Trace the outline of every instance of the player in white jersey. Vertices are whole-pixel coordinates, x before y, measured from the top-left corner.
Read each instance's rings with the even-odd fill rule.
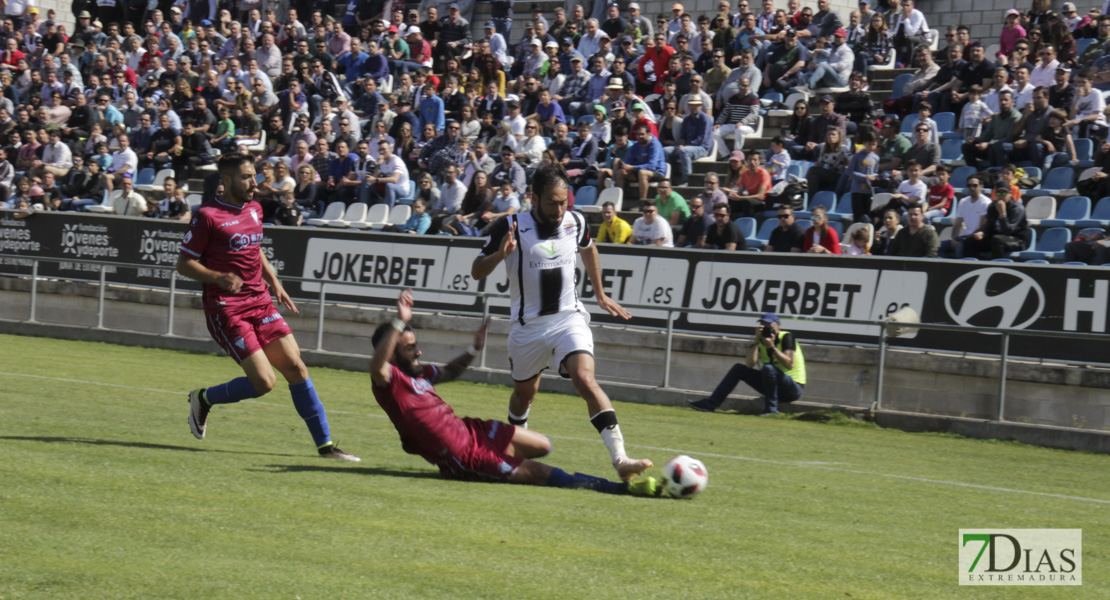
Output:
[[[503,218],[493,224],[486,244],[472,266],[472,277],[483,280],[504,260],[510,281],[512,322],[508,345],[514,388],[509,407],[509,423],[525,427],[531,404],[538,390],[541,372],[550,366],[553,358],[560,374],[571,379],[577,391],[586,400],[591,420],[610,453],[612,462],[622,479],[631,479],[652,466],[651,460],[631,460],[625,452],[623,438],[611,402],[594,377],[593,343],[588,314],[578,298],[575,283],[576,254],[580,254],[599,306],[614,316],[630,319],[630,313],[607,296],[602,284],[599,256],[583,216],[566,210],[569,182],[565,171],[558,165],[547,165],[536,170],[532,181],[535,206],[532,212]]]

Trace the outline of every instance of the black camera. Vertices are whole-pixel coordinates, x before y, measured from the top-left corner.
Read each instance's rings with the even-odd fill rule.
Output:
[[[760,334],[762,337],[772,339],[775,337],[775,332],[773,327],[769,324],[765,324],[762,328]]]

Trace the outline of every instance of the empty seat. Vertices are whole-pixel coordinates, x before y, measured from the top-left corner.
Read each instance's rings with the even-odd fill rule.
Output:
[[[1077,221],[1075,225],[1079,227],[1105,227],[1110,226],[1110,197],[1104,197],[1096,204],[1094,209],[1089,217]]]
[[[613,187],[602,189],[593,205],[581,205],[577,195],[576,200],[575,208],[581,212],[586,213],[600,213],[603,209],[604,202],[613,202],[615,211],[622,210],[624,192],[622,188]]]
[[[1068,227],[1077,225],[1078,221],[1089,218],[1091,210],[1091,202],[1090,198],[1083,196],[1075,196],[1065,199],[1058,209],[1054,218],[1041,220],[1041,225],[1047,227]]]
[[[744,236],[746,240],[753,241],[756,235],[756,225],[757,227],[756,219],[751,217],[741,217],[735,221],[739,229]]]
[[[326,226],[333,221],[342,221],[347,206],[342,202],[331,202],[325,209],[324,213],[321,217],[309,219],[305,222],[306,225],[315,226]]]
[[[837,200],[835,192],[829,191],[819,191],[813,195],[806,210],[802,211],[795,211],[796,218],[808,218],[812,215],[812,211],[818,206],[824,207],[828,213],[835,209]]]
[[[407,205],[399,204],[388,209],[388,215],[382,223],[374,223],[370,225],[375,229],[381,229],[389,225],[394,225],[401,228],[408,220],[412,212],[411,206]],[[386,207],[383,203],[382,205],[374,205]]]
[[[1050,196],[1037,196],[1028,201],[1025,207],[1026,211],[1026,218],[1030,226],[1038,226],[1042,220],[1054,218],[1056,210],[1055,199]]]
[[[385,226],[390,212],[390,207],[385,204],[376,204],[368,208],[367,215],[361,220],[365,223],[364,228],[372,228],[379,229]],[[408,206],[406,205],[398,205],[401,206]]]
[[[330,227],[349,228],[364,229],[369,226],[365,221],[369,208],[365,203],[357,202],[351,205],[346,211],[341,219],[335,219],[325,224]]]
[[[1064,256],[1064,246],[1071,238],[1071,234],[1069,229],[1065,227],[1053,227],[1044,232],[1035,248],[1017,253],[1017,258],[1022,260],[1043,259],[1062,259]]]

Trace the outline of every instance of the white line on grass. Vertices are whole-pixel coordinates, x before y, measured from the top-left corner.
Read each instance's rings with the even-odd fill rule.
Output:
[[[785,461],[752,457],[701,452],[692,452],[701,456],[804,468],[810,468],[864,475],[984,490],[1031,495],[1105,504],[1110,504],[1110,500],[1000,487],[953,481],[835,467],[815,461]],[[164,394],[183,395],[187,392],[134,386],[104,382],[0,371],[0,375],[48,380],[62,382],[113,387]],[[631,444],[627,446],[651,450],[684,454],[692,453],[687,450]],[[375,418],[388,418],[384,415],[328,409],[331,413],[361,416]],[[600,444],[599,440],[566,436],[549,435],[550,438]],[[246,400],[252,404],[272,407],[287,408],[285,404],[270,403],[253,400]]]

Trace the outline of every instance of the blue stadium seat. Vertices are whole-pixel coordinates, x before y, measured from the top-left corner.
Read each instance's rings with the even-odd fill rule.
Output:
[[[1076,166],[1083,168],[1088,168],[1094,166],[1094,162],[1092,157],[1094,145],[1093,140],[1086,138],[1073,139],[1075,147],[1077,160]]]
[[[848,220],[852,218],[852,199],[850,193],[845,193],[840,199],[836,207],[835,211],[831,211],[829,214],[829,220]]]
[[[1031,166],[1027,166],[1022,168],[1026,174],[1026,177],[1034,177],[1038,179],[1043,178],[1043,173],[1040,167]]]
[[[416,180],[410,178],[409,185],[409,192],[404,196],[395,199],[396,204],[403,204],[410,205],[414,202],[417,186]]]
[[[762,246],[766,245],[772,232],[778,225],[777,219],[765,219],[761,224],[758,232],[754,237],[749,239],[749,245],[755,245]]]
[[[153,184],[156,176],[155,170],[149,167],[140,170],[133,182],[134,186],[137,187],[143,185],[149,185]]]
[[[736,220],[737,227],[740,229],[746,240],[752,240],[756,235],[757,223],[755,218],[749,217],[742,217]]]
[[[1080,230],[1076,235],[1097,235],[1105,232],[1102,227],[1088,227]]]
[[[838,221],[828,221],[828,227],[832,228],[838,234],[838,239],[843,240],[844,231],[843,224]]]
[[[1069,166],[1065,167],[1058,167],[1050,170],[1043,179],[1039,188],[1034,190],[1030,190],[1023,192],[1023,196],[1029,196],[1031,197],[1056,194],[1064,190],[1069,189],[1074,187],[1074,169]]]
[[[575,207],[588,206],[592,206],[596,203],[597,197],[597,188],[593,186],[583,186],[575,191]]]
[[[809,228],[813,225],[812,221],[808,219],[796,219],[796,223],[801,226],[802,229],[805,230]]]
[[[893,82],[891,99],[897,99],[903,96],[903,91],[904,85],[912,79],[913,75],[909,73],[903,73],[905,74],[898,75]]]
[[[954,189],[959,190],[966,188],[967,179],[977,172],[975,168],[970,166],[963,166],[955,169],[952,174],[949,182],[953,187]]]
[[[811,199],[805,211],[795,211],[795,218],[807,218],[811,217],[813,209],[818,206],[824,206],[827,212],[831,212],[835,208],[836,198],[835,192],[829,191],[818,191]],[[774,212],[777,216],[777,211]]]
[[[1041,221],[1040,225],[1046,227],[1068,227],[1076,225],[1078,221],[1089,218],[1091,210],[1091,202],[1090,198],[1083,196],[1076,196],[1065,199],[1058,209],[1055,217],[1051,219],[1046,219]]]
[[[917,113],[908,115],[902,119],[900,127],[900,133],[907,137],[911,137],[913,125],[917,119]]]
[[[1077,52],[1076,56],[1081,55],[1089,45],[1093,43],[1096,40],[1093,38],[1079,38],[1075,40],[1077,45]]]
[[[936,122],[939,133],[949,132],[955,130],[956,116],[954,112],[941,112],[933,115],[932,119]]]
[[[1103,197],[1095,206],[1093,211],[1089,217],[1077,221],[1075,225],[1081,227],[1105,227],[1110,226],[1110,197]]]
[[[1041,259],[1062,259],[1064,255],[1064,245],[1071,240],[1071,233],[1069,229],[1065,227],[1054,227],[1047,230],[1036,245],[1036,250],[1027,250],[1017,253],[1017,258],[1022,260]]]
[[[963,139],[946,139],[941,142],[941,162],[947,164],[963,157],[962,150]]]
[[[593,124],[595,121],[594,115],[590,114],[588,115],[584,115],[580,117],[576,120],[576,125],[584,122],[586,123]]]

